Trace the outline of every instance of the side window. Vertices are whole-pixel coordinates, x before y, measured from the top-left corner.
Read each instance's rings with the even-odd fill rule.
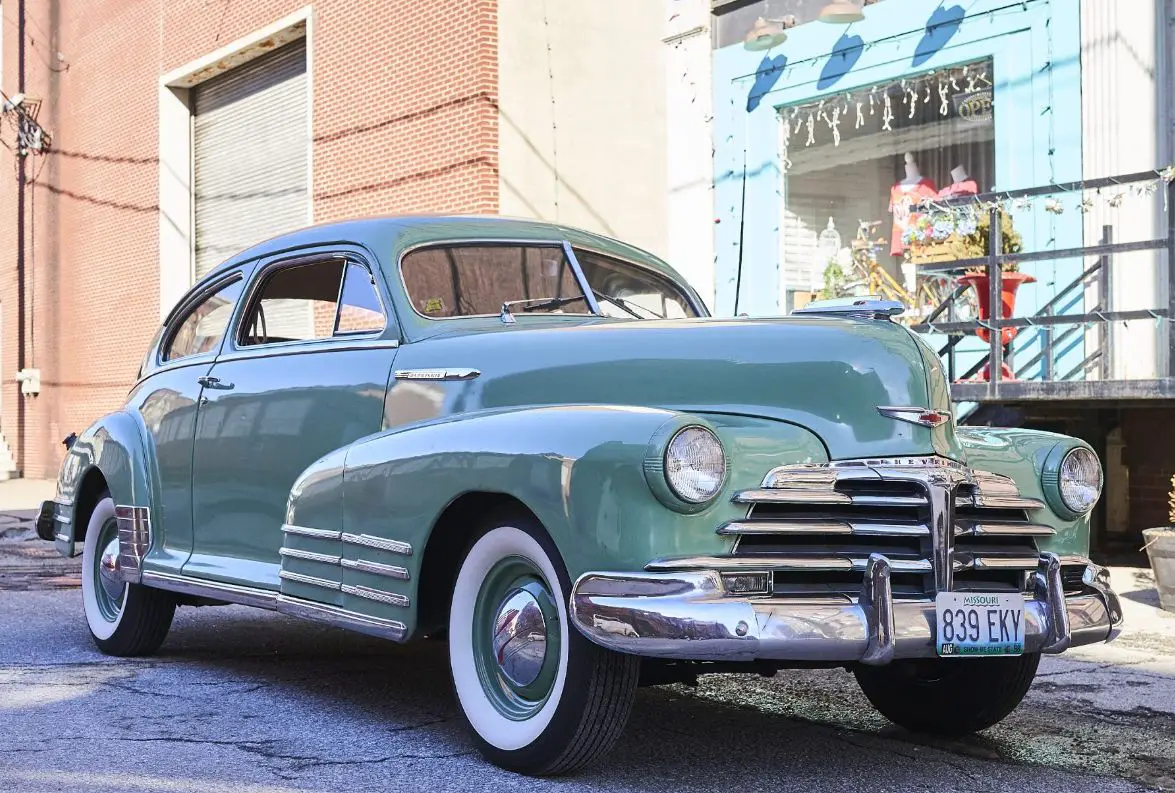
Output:
[[[280,267],[262,275],[263,281],[248,310],[240,342],[241,346],[247,346],[327,338],[333,335],[341,280],[345,263],[342,259],[331,258],[309,263]]]
[[[335,336],[377,333],[384,329],[386,320],[382,306],[371,274],[366,267],[352,262],[347,267],[339,302],[338,315],[335,328]]]
[[[162,359],[170,361],[215,350],[223,337],[237,301],[241,293],[243,281],[239,279],[216,291],[193,308],[185,315],[164,349]]]
[[[401,270],[408,297],[417,312],[431,320],[464,316],[498,314],[504,302],[517,301],[521,304],[512,309],[520,314],[532,312],[575,314],[589,314],[590,310],[561,246],[483,243],[431,247],[412,251],[402,258]]]

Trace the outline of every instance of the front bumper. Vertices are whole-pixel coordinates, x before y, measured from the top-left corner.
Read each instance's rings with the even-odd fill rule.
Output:
[[[884,664],[895,659],[936,657],[936,618],[933,600],[895,600],[890,587],[890,560],[876,553],[869,558],[860,598],[812,599],[730,596],[725,591],[718,571],[651,573],[587,573],[576,580],[571,597],[572,622],[589,640],[608,649],[641,656],[683,660],[718,661],[766,660]],[[1070,647],[1110,640],[1116,635],[1123,619],[1118,597],[1109,586],[1108,570],[1085,560],[1082,594],[1064,595],[1058,556],[1043,553],[1033,577],[1033,591],[1025,602],[1025,652],[1059,653]]]

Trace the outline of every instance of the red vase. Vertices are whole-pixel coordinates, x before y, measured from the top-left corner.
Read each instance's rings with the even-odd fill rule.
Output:
[[[1002,309],[1001,318],[1013,317],[1017,290],[1023,284],[1035,282],[1035,278],[1030,275],[1019,272],[1002,272],[1001,285],[1001,297]],[[976,291],[980,321],[991,319],[990,294],[990,281],[987,274],[966,274],[958,278],[959,283],[972,285]],[[1003,328],[1001,333],[1002,343],[1007,346],[1017,334],[1017,328]],[[986,342],[990,340],[990,331],[984,328],[976,330],[977,337]]]

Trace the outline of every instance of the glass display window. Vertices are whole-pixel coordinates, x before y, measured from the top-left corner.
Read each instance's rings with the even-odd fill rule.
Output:
[[[780,108],[783,215],[781,228],[784,293],[811,291],[812,295],[881,294],[917,307],[937,298],[942,277],[919,275],[916,254],[928,237],[928,204],[993,189],[995,153],[992,62],[988,59],[854,90]]]

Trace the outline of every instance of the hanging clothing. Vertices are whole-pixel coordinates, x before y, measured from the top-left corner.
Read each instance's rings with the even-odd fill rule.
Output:
[[[917,215],[912,211],[913,207],[924,199],[937,197],[936,187],[930,179],[923,177],[915,185],[899,183],[891,187],[890,210],[893,216],[893,223],[891,243],[891,256],[902,256],[907,246],[903,241],[903,235]]]
[[[976,181],[972,179],[968,179],[963,181],[954,183],[945,187],[938,193],[938,197],[943,198],[947,198],[968,195],[977,195],[979,191]]]

